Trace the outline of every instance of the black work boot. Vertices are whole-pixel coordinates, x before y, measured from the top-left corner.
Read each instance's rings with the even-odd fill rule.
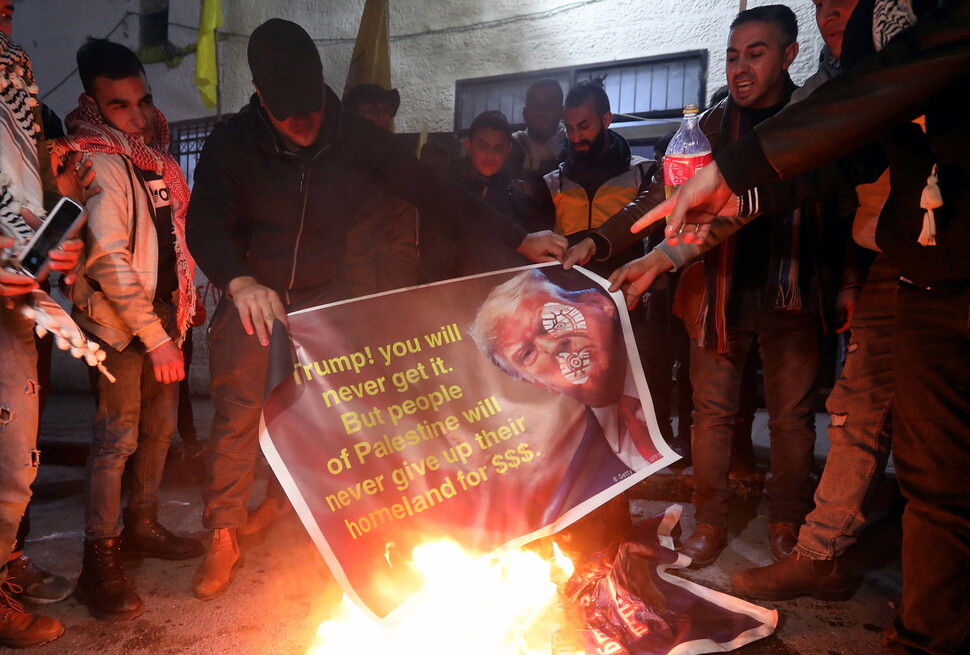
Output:
[[[98,619],[112,621],[122,621],[136,618],[144,612],[144,605],[142,600],[132,587],[125,576],[120,557],[120,538],[85,541],[81,572],[77,585],[76,594],[81,601],[87,605],[92,616]]]
[[[20,594],[23,590],[18,586],[6,580],[0,583],[0,646],[8,648],[24,648],[44,644],[59,638],[64,632],[64,627],[57,619],[28,612],[13,596]]]
[[[140,513],[125,509],[123,514],[124,526],[121,537],[121,547],[124,553],[168,560],[178,560],[191,559],[203,555],[205,551],[203,544],[198,540],[173,534],[158,522],[154,513]]]

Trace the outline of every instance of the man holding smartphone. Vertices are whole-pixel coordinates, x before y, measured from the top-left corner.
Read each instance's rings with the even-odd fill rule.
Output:
[[[136,618],[145,610],[142,600],[126,580],[120,559],[120,550],[173,561],[201,556],[204,547],[197,540],[176,536],[157,522],[158,493],[170,440],[176,428],[178,383],[185,375],[181,346],[195,308],[194,264],[184,245],[184,219],[189,193],[183,174],[168,151],[169,135],[166,120],[156,108],[142,64],[130,49],[107,40],[89,39],[77,53],[77,64],[85,92],[65,121],[69,135],[54,142],[54,153],[83,152],[90,158],[104,191],[88,202],[89,219],[85,240],[86,263],[72,293],[75,320],[106,352],[105,366],[118,378],[114,385],[102,377],[97,378],[98,406],[85,481],[85,547],[77,593],[95,618],[118,621]],[[120,527],[122,476],[128,462],[132,473],[131,493],[124,514],[124,531]]]
[[[26,244],[39,224],[36,217],[43,214],[41,163],[38,156],[37,116],[29,109],[36,104],[30,61],[25,52],[9,38],[12,5],[0,2],[0,84],[7,90],[0,105],[0,282],[0,405],[0,543],[5,545],[0,567],[0,647],[23,647],[40,645],[58,638],[65,630],[57,619],[29,612],[16,598],[23,590],[23,586],[13,584],[8,559],[31,494],[30,486],[36,476],[38,460],[36,447],[38,416],[37,352],[33,332],[33,322],[18,310],[27,294],[38,288],[37,280],[6,268],[6,260]],[[70,283],[80,252],[81,242],[71,241],[51,252],[52,268],[64,272],[66,281]]]

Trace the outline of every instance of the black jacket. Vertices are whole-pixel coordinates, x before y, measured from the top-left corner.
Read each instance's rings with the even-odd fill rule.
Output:
[[[754,132],[714,157],[731,189],[749,199],[756,192],[761,209],[780,206],[796,197],[800,183],[814,166],[841,157],[842,170],[855,182],[873,181],[889,164],[892,191],[878,224],[877,243],[913,282],[917,285],[966,289],[970,280],[970,124],[965,117],[970,101],[970,4],[964,0],[941,0],[933,9],[921,15],[915,26],[901,33],[883,49],[826,84],[806,99],[758,126]],[[919,198],[934,162],[939,166],[939,179],[944,205],[936,210],[937,246],[923,247],[916,242],[924,219]],[[921,115],[926,117],[926,134],[910,121]],[[872,38],[861,28],[858,34],[846,33],[846,40]],[[779,179],[790,180],[787,184],[771,184]]]
[[[463,162],[457,169],[454,180],[461,188],[484,201],[497,211],[514,222],[528,232],[533,232],[553,229],[555,220],[554,209],[547,203],[540,202],[544,197],[533,194],[527,182],[513,178],[505,171],[501,171],[488,178],[483,177],[467,162]]]
[[[215,128],[206,141],[195,172],[195,183],[187,217],[187,243],[200,268],[222,290],[236,277],[251,276],[280,293],[287,305],[312,296],[314,303],[335,300],[347,295],[339,281],[345,260],[347,231],[358,211],[378,187],[415,204],[421,213],[434,213],[459,223],[483,243],[499,243],[497,250],[513,255],[526,233],[471,196],[436,175],[385,132],[353,114],[343,112],[337,97],[328,87],[324,122],[316,143],[296,153],[285,150],[254,94],[248,107]]]

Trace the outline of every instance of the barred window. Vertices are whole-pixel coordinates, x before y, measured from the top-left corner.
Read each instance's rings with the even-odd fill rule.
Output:
[[[612,107],[616,122],[644,119],[680,117],[684,105],[692,103],[705,106],[708,52],[704,50],[565,68],[539,70],[506,75],[458,80],[456,84],[455,130],[459,133],[467,129],[478,114],[486,110],[501,110],[515,126],[522,127],[522,109],[528,87],[539,78],[549,77],[558,80],[564,92],[580,81],[598,77],[602,79]]]
[[[211,132],[218,120],[214,117],[202,118],[176,122],[169,124],[171,138],[169,150],[175,158],[186,177],[190,188],[194,185],[194,170],[206,138]]]

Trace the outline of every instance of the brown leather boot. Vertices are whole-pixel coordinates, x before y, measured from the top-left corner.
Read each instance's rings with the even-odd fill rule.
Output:
[[[58,638],[65,632],[64,626],[55,618],[29,613],[24,608],[13,596],[22,592],[21,588],[5,580],[0,585],[0,646],[11,648],[23,648],[42,645]]]
[[[840,564],[838,560],[814,560],[794,550],[788,557],[768,566],[743,570],[732,576],[732,587],[736,595],[759,600],[778,601],[808,595],[820,600],[845,600],[851,597],[854,585],[851,577]]]
[[[799,524],[786,522],[773,522],[769,524],[769,530],[770,536],[769,541],[771,554],[775,561],[780,561],[788,557],[793,551],[798,542]]]
[[[241,555],[237,541],[235,528],[213,529],[211,543],[203,561],[193,577],[193,590],[196,597],[203,600],[207,600],[217,597],[226,590],[236,569],[241,563]]]
[[[247,524],[243,527],[238,529],[238,536],[249,536],[257,534],[265,530],[285,515],[293,510],[292,506],[286,498],[267,497],[248,517]]]
[[[176,536],[158,522],[154,512],[141,513],[126,509],[123,514],[124,526],[121,537],[122,543],[121,547],[124,553],[168,560],[179,560],[190,559],[201,556],[206,551],[203,545],[198,539]]]
[[[697,525],[695,532],[682,543],[680,552],[691,557],[692,562],[688,568],[696,570],[704,568],[714,563],[727,544],[727,531],[711,525],[702,523]]]
[[[120,556],[120,538],[85,541],[81,572],[77,582],[76,596],[87,605],[92,616],[100,620],[117,621],[129,620],[140,616],[144,611],[143,601],[131,586],[125,575]]]

